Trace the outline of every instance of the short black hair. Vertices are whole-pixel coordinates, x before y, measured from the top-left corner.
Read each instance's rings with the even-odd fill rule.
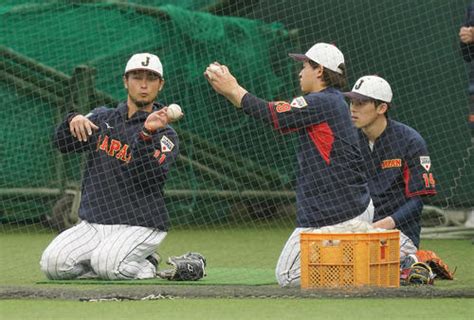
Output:
[[[337,67],[342,70],[342,74],[338,73],[327,68],[323,68],[323,80],[326,84],[326,85],[337,88],[342,90],[343,89],[347,87],[347,77],[345,65],[346,64],[342,63]],[[308,62],[311,66],[314,70],[315,69],[321,65],[311,60],[308,60]]]

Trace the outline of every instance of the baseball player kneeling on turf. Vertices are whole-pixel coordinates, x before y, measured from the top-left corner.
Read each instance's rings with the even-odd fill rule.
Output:
[[[213,63],[206,69],[205,75],[212,87],[248,115],[268,123],[275,129],[283,133],[293,132],[298,135],[299,145],[297,154],[298,164],[298,173],[296,189],[297,219],[297,227],[286,242],[276,266],[276,278],[280,286],[300,286],[300,232],[309,232],[325,226],[357,223],[361,221],[372,222],[373,207],[363,167],[363,158],[359,148],[357,130],[352,124],[347,104],[340,90],[346,85],[344,57],[341,51],[333,45],[325,43],[317,43],[304,54],[290,54],[291,57],[303,63],[299,76],[301,90],[305,94],[290,101],[266,101],[255,96],[240,86],[227,67]]]
[[[149,53],[140,53],[132,56],[126,65],[123,82],[128,94],[127,101],[120,103],[113,109],[99,107],[84,115],[73,113],[68,114],[55,132],[54,144],[62,153],[85,152],[88,156],[82,183],[82,195],[79,212],[80,223],[58,235],[45,250],[40,261],[41,269],[49,279],[72,279],[87,275],[104,279],[142,279],[156,277],[157,259],[153,255],[166,236],[169,225],[169,218],[163,197],[163,190],[169,169],[178,155],[178,138],[174,129],[167,124],[171,121],[167,108],[155,101],[164,84],[162,64],[157,56]]]
[[[406,125],[388,118],[387,114],[391,106],[392,98],[392,90],[388,82],[380,77],[372,75],[362,77],[356,82],[351,92],[344,93],[351,101],[350,108],[353,122],[359,130],[360,144],[369,181],[369,187],[375,210],[373,226],[377,228],[390,229],[399,229],[401,233],[400,242],[401,260],[411,254],[415,254],[419,245],[421,228],[420,223],[423,204],[421,197],[436,194],[435,183],[430,159],[425,141],[417,131]]]

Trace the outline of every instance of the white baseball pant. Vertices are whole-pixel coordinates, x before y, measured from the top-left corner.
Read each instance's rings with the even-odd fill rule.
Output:
[[[145,258],[154,253],[168,233],[146,227],[123,225],[106,225],[90,223],[83,221],[77,225],[59,234],[44,251],[40,263],[41,269],[49,279],[74,279],[87,274],[93,273],[99,278],[108,280],[119,279],[143,279],[156,277],[156,267]]]

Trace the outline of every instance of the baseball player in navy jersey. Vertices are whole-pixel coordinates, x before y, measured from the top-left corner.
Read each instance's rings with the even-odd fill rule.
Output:
[[[40,261],[41,269],[49,279],[71,279],[88,276],[104,279],[142,279],[155,277],[157,265],[153,255],[167,234],[169,219],[163,196],[163,190],[168,172],[178,153],[178,137],[173,128],[168,125],[167,107],[154,102],[164,85],[162,64],[157,56],[149,53],[140,53],[132,56],[126,65],[123,82],[128,94],[127,101],[120,103],[113,109],[98,107],[85,116],[75,113],[68,114],[56,130],[53,143],[62,153],[85,152],[88,156],[81,189],[82,195],[79,211],[80,223],[57,236],[45,250]]]
[[[290,54],[291,57],[304,63],[299,74],[301,91],[305,94],[290,101],[266,101],[255,96],[240,86],[227,67],[213,63],[206,69],[205,75],[212,87],[245,113],[269,124],[275,129],[283,133],[294,132],[299,135],[299,145],[297,153],[298,170],[296,190],[297,200],[297,227],[286,242],[276,266],[276,277],[280,286],[300,286],[300,232],[308,232],[323,227],[357,221],[372,222],[373,210],[364,169],[364,163],[359,147],[357,131],[351,122],[349,109],[340,90],[346,83],[344,57],[341,51],[333,45],[324,43],[317,43],[304,54]]]
[[[387,113],[390,108],[393,94],[389,83],[381,77],[375,76],[364,76],[357,80],[351,92],[343,94],[351,99],[350,108],[353,122],[359,130],[359,134],[362,153],[364,157],[369,182],[369,186],[375,209],[374,222],[373,227],[388,229],[399,229],[401,233],[401,258],[416,252],[419,245],[421,228],[420,223],[423,206],[422,197],[436,194],[436,183],[432,170],[431,160],[429,156],[426,143],[419,133],[412,128],[406,125],[388,118]]]

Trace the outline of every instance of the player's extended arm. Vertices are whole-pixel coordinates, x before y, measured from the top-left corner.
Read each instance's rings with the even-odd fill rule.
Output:
[[[214,63],[207,68],[204,75],[215,91],[227,98],[232,104],[238,108],[242,108],[245,113],[270,124],[276,129],[284,132],[302,128],[306,126],[324,121],[323,117],[317,108],[308,108],[304,97],[298,97],[300,105],[294,109],[289,102],[283,101],[266,101],[251,94],[247,90],[240,86],[236,79],[230,72],[226,66]]]
[[[397,210],[390,216],[384,218],[373,223],[373,226],[377,228],[392,229],[396,228],[400,223],[413,220],[417,220],[418,216],[422,214],[423,204],[421,197],[416,196],[410,198],[406,203]]]

